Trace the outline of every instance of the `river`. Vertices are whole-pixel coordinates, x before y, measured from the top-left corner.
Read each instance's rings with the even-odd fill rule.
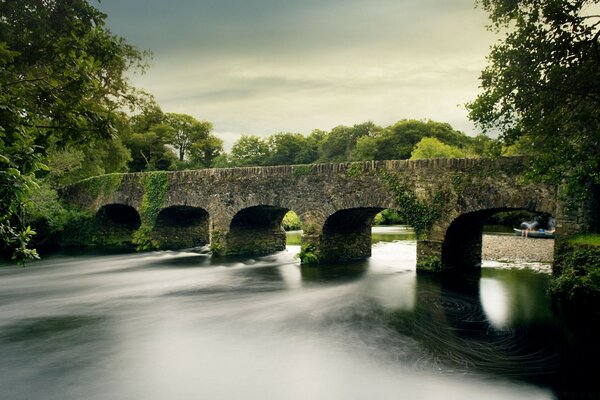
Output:
[[[342,266],[301,267],[296,256],[300,247],[290,243],[285,251],[267,257],[214,259],[194,252],[160,252],[129,254],[54,255],[24,267],[0,267],[0,398],[9,400],[140,399],[537,399],[575,398],[579,389],[593,396],[600,387],[586,372],[582,359],[575,359],[569,346],[569,331],[554,317],[546,290],[549,276],[535,271],[485,267],[479,280],[451,284],[415,272],[416,246],[412,232],[400,227],[377,228],[371,259]]]

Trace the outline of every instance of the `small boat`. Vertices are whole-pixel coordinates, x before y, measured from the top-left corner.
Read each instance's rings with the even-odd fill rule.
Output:
[[[554,238],[554,231],[548,231],[543,229],[535,230],[525,230],[514,228],[513,229],[514,231],[516,236],[520,236],[532,238],[545,238],[550,239]]]

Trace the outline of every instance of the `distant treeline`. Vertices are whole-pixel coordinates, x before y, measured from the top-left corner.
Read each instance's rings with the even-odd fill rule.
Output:
[[[244,135],[236,141],[229,153],[223,151],[223,142],[213,131],[213,123],[198,120],[186,114],[163,113],[155,103],[150,102],[142,113],[134,116],[120,115],[115,135],[109,140],[104,139],[70,146],[50,146],[48,150],[49,173],[46,178],[55,186],[69,184],[88,177],[105,173],[208,168],[285,165],[370,160],[465,157],[475,157],[489,155],[496,149],[496,142],[484,135],[472,137],[454,129],[447,123],[404,119],[390,126],[382,127],[370,122],[347,126],[340,125],[328,131],[316,129],[307,135],[286,132],[264,137],[253,135]]]
[[[230,153],[223,153],[214,160],[213,166],[218,167],[257,166],[374,160],[452,157],[475,157],[487,154],[493,146],[493,141],[485,136],[470,137],[463,133],[452,128],[449,124],[432,121],[408,120],[404,119],[388,127],[382,127],[371,122],[367,122],[351,126],[337,126],[330,131],[314,130],[307,136],[297,133],[279,133],[263,138],[253,135],[244,135],[234,144]]]

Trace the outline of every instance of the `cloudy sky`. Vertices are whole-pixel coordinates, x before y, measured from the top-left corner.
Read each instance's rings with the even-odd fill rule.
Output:
[[[486,16],[483,10],[474,8],[473,0],[128,0],[103,0],[98,7],[108,14],[108,25],[114,32],[140,48],[152,50],[151,68],[145,75],[133,77],[133,83],[154,94],[164,111],[186,113],[215,123],[215,132],[225,141],[227,149],[243,133],[265,136],[282,131],[308,133],[314,128],[328,129],[341,124],[350,125],[370,120],[384,126],[404,118],[429,119],[451,123],[456,128],[472,135],[477,132],[467,118],[464,103],[473,99],[478,92],[478,78],[490,46],[495,39],[485,28]]]

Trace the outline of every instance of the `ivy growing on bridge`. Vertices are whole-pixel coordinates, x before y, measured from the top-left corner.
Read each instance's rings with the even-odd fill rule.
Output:
[[[120,186],[124,178],[124,174],[120,173],[113,173],[100,176],[88,178],[81,181],[76,185],[83,187],[86,193],[93,197],[97,197],[101,195],[108,196],[115,192]]]
[[[421,200],[417,198],[414,188],[405,183],[400,181],[398,177],[384,170],[380,172],[382,178],[394,195],[399,206],[398,213],[406,223],[412,226],[416,233],[419,240],[426,240],[429,232],[435,222],[441,219],[447,207],[451,193],[446,191],[438,190],[430,201]]]
[[[346,172],[347,176],[351,177],[352,178],[357,178],[361,176],[363,174],[364,170],[363,163],[352,163],[348,168]]]
[[[307,176],[312,174],[313,166],[314,165],[296,165],[292,166],[292,175],[295,177]]]
[[[163,206],[165,200],[168,187],[168,176],[167,172],[161,171],[153,171],[145,174],[141,182],[144,189],[144,194],[141,205],[140,214],[142,224],[138,230],[134,233],[133,242],[140,251],[145,250],[158,249],[158,245],[152,237],[152,233],[159,213]]]

